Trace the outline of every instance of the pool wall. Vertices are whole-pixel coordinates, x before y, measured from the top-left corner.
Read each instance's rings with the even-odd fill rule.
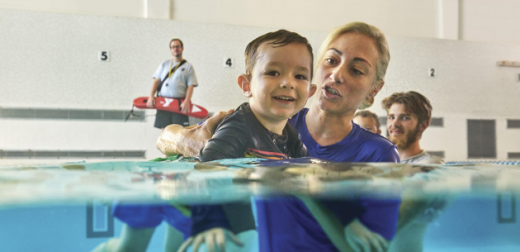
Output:
[[[193,101],[213,112],[233,108],[246,100],[236,85],[236,77],[244,71],[243,51],[247,43],[261,34],[282,27],[268,28],[162,20],[65,14],[0,9],[0,52],[2,56],[0,82],[0,162],[12,162],[29,159],[23,154],[32,151],[82,151],[87,152],[144,151],[147,159],[162,156],[155,148],[155,142],[161,130],[152,128],[154,111],[147,111],[145,121],[94,120],[84,113],[85,117],[61,118],[35,118],[21,112],[27,109],[47,109],[51,115],[64,110],[80,110],[86,112],[95,110],[116,111],[130,110],[133,98],[148,95],[151,84],[151,76],[161,61],[171,57],[166,45],[172,37],[182,38],[185,45],[184,57],[194,65],[200,85],[195,89]],[[520,59],[520,45],[487,43],[433,39],[389,37],[392,59],[387,73],[385,86],[377,97],[372,110],[381,116],[386,114],[379,106],[381,99],[395,92],[415,90],[427,96],[433,104],[433,117],[442,124],[432,125],[423,135],[421,145],[425,150],[443,153],[447,161],[474,159],[504,160],[520,156],[520,131],[517,126],[520,110],[517,101],[520,96],[517,67],[497,67],[497,61]],[[471,156],[468,152],[468,139],[475,136],[495,144],[493,156]],[[478,121],[487,120],[494,126],[495,134],[486,131],[475,134],[468,129],[469,120]],[[326,33],[321,31],[295,30],[308,37],[316,52]],[[109,62],[98,61],[98,51],[110,51],[111,58]],[[235,66],[228,68],[223,66],[223,58],[234,58]],[[20,151],[19,157],[6,156],[9,151]],[[427,76],[430,68],[436,68],[436,77]],[[27,62],[31,62],[31,75],[26,72]],[[22,109],[8,114],[5,109]],[[71,159],[97,158],[86,156]],[[40,160],[53,159],[52,155]],[[490,148],[490,143],[481,145]]]

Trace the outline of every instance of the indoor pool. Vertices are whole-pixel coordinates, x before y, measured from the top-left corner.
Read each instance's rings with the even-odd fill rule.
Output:
[[[518,213],[520,186],[520,166],[513,164],[477,164],[461,163],[445,165],[408,165],[385,163],[336,163],[310,158],[285,161],[272,161],[256,159],[223,160],[209,163],[198,163],[187,160],[155,162],[113,162],[91,163],[82,162],[57,165],[8,166],[0,167],[0,251],[93,251],[96,247],[99,252],[103,244],[113,238],[122,237],[123,223],[112,215],[114,206],[118,204],[146,205],[169,204],[175,206],[183,214],[189,204],[220,204],[232,202],[249,202],[255,198],[264,198],[294,196],[313,201],[317,199],[354,199],[360,197],[371,197],[383,200],[401,198],[401,208],[399,213],[398,232],[389,246],[389,251],[473,251],[506,252],[520,251],[520,221],[517,217]],[[163,221],[155,230],[149,243],[147,251],[164,251],[167,226]],[[258,243],[240,249],[230,244],[226,251],[258,251]],[[347,247],[339,251],[349,251]]]

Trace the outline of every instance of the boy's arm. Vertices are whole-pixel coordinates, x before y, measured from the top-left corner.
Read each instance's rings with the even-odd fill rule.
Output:
[[[220,124],[214,135],[205,145],[198,156],[201,161],[206,162],[219,159],[243,157],[249,143],[250,137],[249,129],[244,119],[240,117],[232,117]],[[192,230],[191,234],[194,239],[194,249],[198,247],[200,243],[204,242],[209,247],[213,247],[216,242],[219,246],[226,242],[223,233],[227,230],[233,230],[230,220],[226,214],[225,206],[219,204],[217,205],[191,205],[192,221]],[[221,242],[217,242],[211,238],[207,241],[206,237],[220,237]]]
[[[190,157],[195,157],[211,137],[213,132],[216,127],[226,116],[230,114],[234,110],[230,110],[226,112],[221,111],[210,118],[200,125],[195,125],[184,127],[174,124],[166,127],[158,139],[156,146],[165,155],[181,154]]]
[[[220,159],[235,158],[243,158],[250,139],[251,138],[249,129],[247,123],[235,120],[227,121],[221,124],[211,139],[208,140],[198,156],[201,161],[207,162]]]

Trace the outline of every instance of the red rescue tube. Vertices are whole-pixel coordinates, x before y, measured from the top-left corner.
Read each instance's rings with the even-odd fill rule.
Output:
[[[185,99],[168,98],[162,97],[156,97],[156,102],[154,108],[147,107],[146,104],[149,97],[139,97],[133,100],[133,105],[136,107],[142,109],[154,109],[166,111],[187,115],[193,117],[203,119],[208,117],[208,111],[204,107],[191,103],[190,112],[184,114],[180,109],[180,105]]]

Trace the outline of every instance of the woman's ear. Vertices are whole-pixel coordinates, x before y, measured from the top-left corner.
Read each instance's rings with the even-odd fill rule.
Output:
[[[243,74],[239,76],[237,82],[243,93],[246,97],[252,97],[251,88],[250,77],[247,75]]]
[[[372,106],[375,100],[375,97],[378,93],[383,87],[385,83],[384,80],[379,80],[372,88],[365,99],[362,103],[358,108],[359,110],[368,108],[368,107]]]
[[[370,94],[373,97],[375,97],[383,87],[385,83],[384,79],[380,80],[376,84],[372,90]]]

